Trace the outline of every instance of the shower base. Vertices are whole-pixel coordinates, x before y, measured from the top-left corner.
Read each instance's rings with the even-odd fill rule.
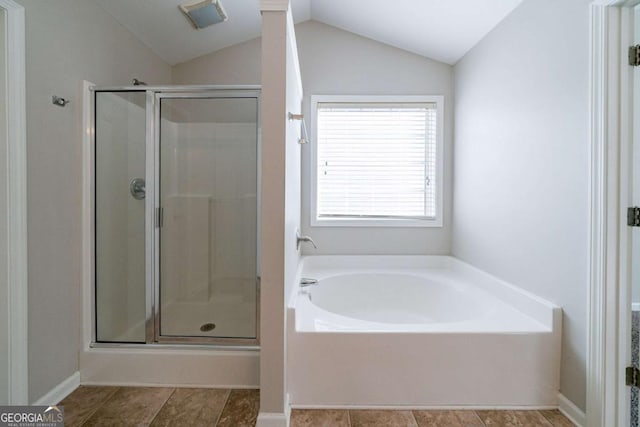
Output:
[[[161,313],[161,323],[160,332],[162,336],[169,339],[173,336],[182,337],[210,337],[256,339],[256,324],[255,320],[256,308],[255,301],[247,301],[218,298],[214,296],[207,301],[195,303],[175,301],[163,306]],[[202,326],[207,324],[214,324],[215,328],[208,331],[202,331]]]
[[[239,278],[224,278],[213,281],[208,291],[182,299],[174,299],[163,305],[160,311],[160,334],[157,342],[169,343],[174,342],[183,343],[187,340],[198,344],[198,338],[203,338],[201,344],[211,344],[217,338],[226,339],[257,340],[257,326],[256,285],[254,280]],[[140,322],[134,326],[118,336],[115,342],[128,343],[141,343],[139,338],[145,336],[145,322]]]

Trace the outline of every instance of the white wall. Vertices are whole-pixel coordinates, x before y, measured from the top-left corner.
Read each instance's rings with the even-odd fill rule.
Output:
[[[80,155],[81,137],[82,79],[99,84],[128,84],[134,76],[150,83],[168,83],[171,79],[171,68],[92,2],[81,0],[17,0],[26,9],[27,47],[27,154],[28,168],[29,344],[30,402],[35,400],[78,370],[78,351],[80,347],[81,243],[81,159]],[[52,106],[51,96],[55,94],[70,99],[72,103],[63,108]]]
[[[589,0],[526,0],[455,66],[455,122],[453,242],[454,255],[486,271],[558,304],[564,309],[561,375],[561,392],[584,411],[585,407],[586,318],[588,255],[588,191],[589,119],[588,74]]]
[[[184,63],[173,66],[172,73],[173,84],[202,84],[243,85],[260,84],[261,54],[261,37],[234,45]]]
[[[286,337],[287,313],[288,300],[294,288],[300,260],[300,252],[297,247],[296,233],[301,227],[301,145],[297,142],[301,137],[301,121],[287,120],[285,143],[285,204],[284,253],[285,257],[284,284],[284,292],[281,310],[284,314],[283,334],[285,343],[283,348],[285,393],[288,393],[287,382],[288,363],[286,363],[287,347]],[[287,16],[286,67],[286,113],[300,114],[302,108],[303,86],[301,78],[296,35],[290,9]]]
[[[4,219],[0,221],[0,405],[8,405],[9,397],[9,334],[8,325],[9,321],[8,312],[8,295],[7,236],[7,198],[6,177],[7,143],[6,102],[6,45],[5,34],[6,30],[5,11],[0,8],[0,179],[3,183],[0,187],[0,218]]]
[[[313,142],[303,148],[302,217],[303,233],[311,236],[317,243],[318,251],[306,245],[303,250],[305,254],[449,254],[451,249],[451,218],[453,106],[453,70],[451,66],[380,43],[315,21],[307,21],[296,26],[305,101],[304,112],[308,125],[313,124],[310,109],[310,95],[444,95],[445,114],[444,139],[445,151],[444,210],[442,228],[422,228],[310,227],[310,150]]]

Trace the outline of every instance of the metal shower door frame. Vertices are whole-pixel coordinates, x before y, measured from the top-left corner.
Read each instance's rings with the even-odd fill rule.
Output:
[[[207,345],[212,348],[218,345],[223,348],[236,347],[248,348],[257,347],[260,342],[260,232],[261,188],[260,184],[261,168],[261,85],[223,86],[210,86],[96,86],[91,88],[92,106],[91,118],[93,133],[93,143],[95,148],[95,97],[97,92],[146,92],[145,179],[146,183],[145,216],[145,344],[125,343],[97,342],[96,338],[97,318],[94,311],[92,330],[92,346],[101,347],[144,347],[160,344],[174,344]],[[249,98],[256,99],[257,105],[256,147],[257,153],[257,190],[256,286],[256,338],[228,338],[195,336],[175,337],[163,337],[160,333],[160,209],[160,104],[162,99],[181,99],[235,98]],[[96,303],[95,274],[93,288],[94,308]],[[95,261],[96,248],[94,235],[93,257]],[[95,212],[93,218],[95,231]],[[95,189],[95,175],[93,188]]]
[[[147,336],[147,343],[176,343],[193,344],[212,343],[219,344],[258,345],[260,333],[260,275],[259,271],[260,259],[259,251],[261,191],[260,185],[261,145],[260,137],[261,121],[260,111],[261,95],[260,86],[246,87],[214,87],[204,90],[200,88],[188,89],[180,87],[158,90],[153,93],[153,99],[147,99],[147,114],[153,113],[152,117],[148,117],[147,123],[150,128],[147,133],[149,140],[148,153],[152,154],[152,167],[147,173],[151,172],[148,182],[153,182],[152,205],[147,212],[149,223],[155,229],[146,236],[153,236],[154,241],[148,246],[153,251],[151,282],[147,281],[147,291],[152,293],[151,306],[147,314],[152,316],[153,330],[153,337]],[[257,173],[256,192],[257,225],[256,254],[256,339],[191,336],[172,336],[168,337],[161,335],[160,266],[161,242],[160,233],[162,228],[158,226],[161,220],[159,208],[161,208],[160,190],[161,103],[162,99],[215,99],[218,98],[247,98],[256,99],[257,114],[256,141],[257,156],[256,161]],[[151,318],[147,317],[148,323]]]

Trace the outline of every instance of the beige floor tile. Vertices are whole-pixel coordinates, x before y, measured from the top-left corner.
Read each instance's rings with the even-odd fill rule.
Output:
[[[478,415],[487,427],[551,427],[552,425],[537,411],[497,411],[486,411],[476,411]]]
[[[174,388],[136,387],[122,387],[95,412],[87,421],[84,426],[148,426],[173,392]]]
[[[556,409],[557,410],[540,410],[539,412],[555,427],[574,427],[575,425],[564,415],[560,411]]]
[[[349,420],[348,411],[344,410],[292,410],[290,422],[290,427],[350,427]]]
[[[218,422],[217,426],[222,427],[254,427],[259,409],[259,390],[232,390]]]
[[[65,426],[71,427],[80,426],[87,419],[110,397],[118,390],[118,387],[82,386],[80,386],[58,404],[64,407]]]
[[[182,426],[215,426],[221,414],[230,393],[230,390],[213,389],[177,388],[152,421],[151,426],[157,427]]]
[[[419,427],[411,411],[387,411],[365,410],[352,410],[354,411],[349,411],[351,424],[352,427]]]
[[[466,410],[452,411],[454,410],[433,410],[431,411],[413,411],[415,417],[419,427],[484,427],[484,425],[478,416],[474,411]]]

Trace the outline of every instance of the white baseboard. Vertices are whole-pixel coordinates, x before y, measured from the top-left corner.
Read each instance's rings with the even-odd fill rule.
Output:
[[[260,389],[259,385],[236,384],[226,384],[222,385],[216,384],[204,384],[182,383],[160,382],[109,381],[86,381],[82,380],[81,383],[84,386],[120,387],[148,387],[171,388],[187,388],[210,389],[232,389],[251,390]]]
[[[32,405],[56,405],[80,385],[80,372],[76,370],[76,372],[64,380],[44,395],[35,401]]]
[[[558,409],[568,418],[575,424],[579,427],[583,427],[586,426],[586,414],[581,410],[572,402],[563,395],[564,394],[558,393]]]
[[[257,418],[256,427],[288,427],[288,421],[287,417],[285,413],[268,413],[260,412]]]
[[[526,405],[385,405],[308,405],[304,404],[300,405],[294,404],[290,407],[294,409],[321,410],[329,410],[333,409],[340,410],[385,410],[389,411],[430,410],[546,410],[557,409],[557,405],[534,405],[530,406]]]
[[[290,421],[291,410],[291,406],[289,403],[289,394],[286,395],[284,411],[286,412],[282,413],[271,413],[259,412],[256,423],[256,427],[289,427]]]

